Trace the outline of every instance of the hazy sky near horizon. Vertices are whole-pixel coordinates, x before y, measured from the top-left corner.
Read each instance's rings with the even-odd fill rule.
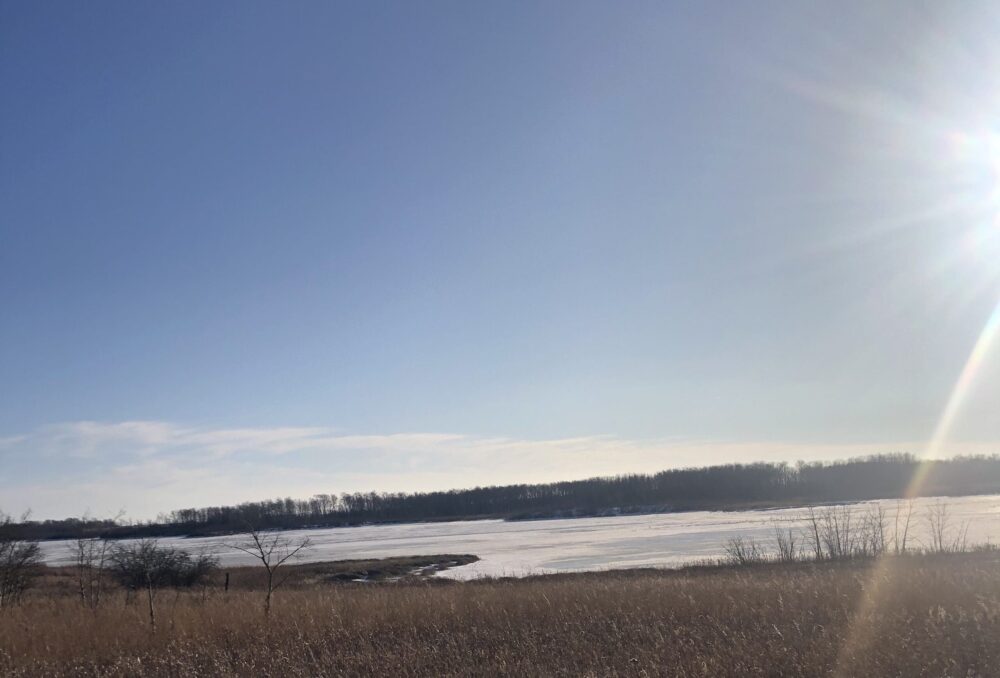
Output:
[[[136,518],[183,506],[325,491],[431,489],[482,483],[546,480],[728,461],[835,458],[870,452],[922,451],[952,401],[944,452],[1000,452],[1000,221],[1000,9],[992,2],[800,3],[660,2],[4,3],[0,11],[0,509],[45,517],[125,509]]]

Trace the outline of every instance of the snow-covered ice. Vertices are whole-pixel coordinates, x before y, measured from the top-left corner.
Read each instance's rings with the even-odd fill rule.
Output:
[[[775,523],[795,529],[804,525],[807,508],[723,512],[707,511],[646,515],[508,522],[496,520],[401,524],[287,531],[289,539],[308,536],[313,543],[300,562],[438,554],[475,554],[481,559],[475,563],[442,572],[438,575],[459,579],[652,566],[672,567],[723,555],[725,544],[731,537],[740,535],[770,542]],[[946,503],[954,531],[968,524],[968,543],[1000,543],[1000,495],[940,499]],[[197,552],[203,549],[218,555],[223,565],[252,564],[249,557],[226,547],[236,537],[162,538],[160,543]],[[914,545],[927,544],[927,507],[938,499],[915,500],[909,542]],[[71,564],[70,541],[51,541],[42,543],[43,555],[49,564]],[[897,503],[896,499],[857,504],[863,511],[866,506],[880,504],[889,512],[889,533]]]

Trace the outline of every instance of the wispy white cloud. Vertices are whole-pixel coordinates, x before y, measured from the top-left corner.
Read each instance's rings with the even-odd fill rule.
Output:
[[[272,496],[307,496],[314,493],[368,490],[413,491],[495,484],[548,481],[731,462],[835,459],[881,452],[920,450],[921,443],[826,445],[811,445],[788,442],[748,442],[669,439],[628,439],[610,435],[543,439],[489,437],[450,433],[357,434],[326,427],[227,428],[196,427],[157,421],[99,422],[88,421],[57,424],[0,439],[0,461],[6,459],[21,472],[0,478],[0,508],[14,513],[31,507],[39,517],[78,515],[88,510],[95,514],[113,514],[124,508],[132,517],[147,518],[166,510],[187,506],[238,502]],[[951,454],[993,453],[1000,445],[984,443],[962,443],[949,448]]]

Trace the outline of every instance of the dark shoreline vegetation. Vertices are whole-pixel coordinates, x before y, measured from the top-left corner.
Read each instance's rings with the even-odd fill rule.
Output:
[[[736,510],[904,497],[921,462],[910,454],[876,456],[829,463],[769,463],[739,464],[669,470],[653,474],[635,474],[542,484],[498,486],[424,493],[391,493],[377,492],[316,495],[308,499],[285,498],[244,503],[239,505],[183,509],[159,516],[156,521],[142,522],[69,518],[64,520],[24,521],[6,527],[20,538],[32,540],[88,537],[127,538],[179,536],[209,536],[245,532],[248,528],[281,530],[391,523],[486,519],[524,520],[703,510]],[[929,461],[921,496],[960,496],[1000,492],[1000,455]]]
[[[458,582],[413,576],[363,584],[329,575],[334,569],[352,575],[358,567],[340,562],[300,565],[266,617],[261,608],[264,583],[261,568],[230,568],[233,584],[225,591],[218,571],[203,585],[157,593],[157,626],[152,630],[142,601],[121,588],[108,588],[100,605],[81,605],[74,568],[46,568],[38,586],[0,615],[0,675],[15,677],[74,676],[350,676],[373,675],[422,676],[493,675],[846,676],[991,675],[1000,662],[1000,552],[984,550],[965,553],[923,553],[788,563],[770,561],[747,565],[702,565],[673,570],[639,569]],[[365,569],[386,569],[386,561],[371,561]]]

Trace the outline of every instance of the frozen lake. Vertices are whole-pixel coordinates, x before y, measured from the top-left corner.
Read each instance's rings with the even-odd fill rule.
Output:
[[[726,542],[735,535],[753,537],[771,545],[775,523],[798,530],[804,526],[807,508],[786,509],[728,512],[708,511],[650,515],[507,522],[496,520],[368,526],[291,531],[286,533],[290,539],[307,536],[314,542],[300,562],[452,553],[478,555],[481,561],[443,572],[441,576],[468,579],[484,576],[520,575],[647,566],[673,567],[723,555]],[[928,543],[927,508],[939,500],[947,504],[953,534],[967,524],[969,544],[988,543],[1000,544],[1000,495],[914,500],[909,543],[919,546]],[[217,555],[223,565],[252,564],[249,557],[226,547],[235,537],[161,539],[160,543],[194,551],[205,549]],[[70,542],[54,541],[41,544],[48,564],[71,564]],[[862,511],[879,504],[887,510],[890,536],[898,502],[892,499],[851,505]]]

